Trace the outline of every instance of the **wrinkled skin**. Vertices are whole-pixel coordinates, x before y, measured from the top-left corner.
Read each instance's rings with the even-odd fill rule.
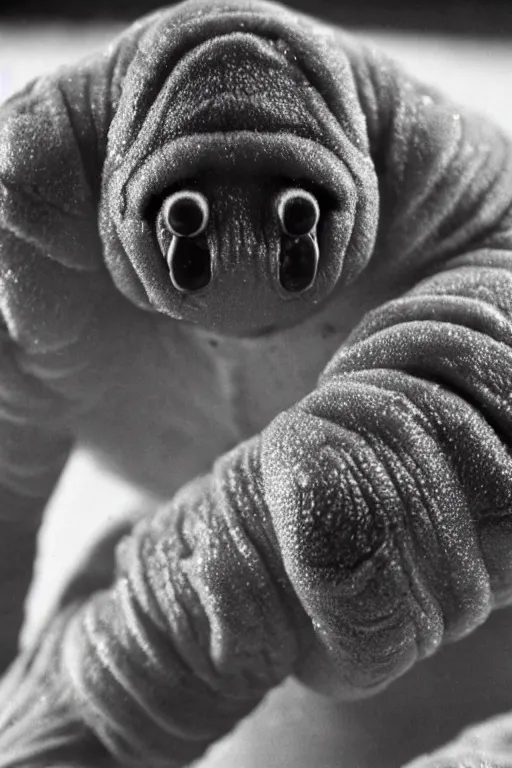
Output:
[[[292,673],[316,690],[349,700],[377,693],[443,644],[464,638],[511,599],[512,410],[512,145],[496,128],[452,105],[349,36],[267,3],[190,3],[149,16],[127,31],[102,55],[30,85],[0,110],[0,306],[3,316],[3,354],[0,372],[2,640],[3,666],[12,659],[40,514],[75,440],[84,443],[116,471],[168,501],[120,540],[114,583],[89,597],[70,590],[43,634],[20,654],[1,687],[0,766],[185,766],[258,705],[268,691]],[[212,279],[199,291],[177,290],[167,261],[171,239],[162,219],[162,202],[183,187],[204,195],[211,209],[201,246],[211,259]],[[301,188],[318,200],[318,270],[305,292],[284,291],[278,267],[284,232],[274,203],[283,190]],[[507,765],[511,760],[509,718],[463,736],[442,753],[422,758],[422,766]]]

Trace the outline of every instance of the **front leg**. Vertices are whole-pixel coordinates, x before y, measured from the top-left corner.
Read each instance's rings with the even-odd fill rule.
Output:
[[[363,697],[390,683],[419,659],[474,630],[495,606],[508,604],[512,595],[512,572],[509,555],[512,484],[510,385],[512,378],[512,277],[505,252],[484,251],[463,257],[435,277],[369,315],[334,358],[316,391],[278,418],[259,437],[239,447],[218,462],[210,475],[187,486],[156,516],[139,525],[118,551],[118,578],[113,586],[61,620],[43,641],[38,662],[29,660],[8,718],[0,722],[0,739],[6,767],[21,765],[22,749],[32,749],[40,761],[72,754],[86,759],[110,753],[130,765],[169,765],[187,765],[261,701],[266,691],[294,672],[313,687],[343,698]],[[63,747],[51,738],[61,733]]]
[[[510,512],[512,497],[512,411],[510,401],[512,374],[512,294],[511,253],[483,251],[459,258],[445,270],[367,316],[325,371],[318,389],[271,425],[262,456],[266,495],[286,568],[300,599],[317,627],[319,645],[302,666],[302,675],[313,685],[343,696],[360,697],[388,684],[417,660],[433,653],[442,642],[460,639],[483,622],[494,607],[508,604],[512,596],[512,569],[510,563]],[[333,659],[339,674],[333,674]]]

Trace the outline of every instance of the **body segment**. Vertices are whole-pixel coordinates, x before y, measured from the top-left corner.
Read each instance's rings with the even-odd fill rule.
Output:
[[[498,130],[407,77],[393,63],[345,34],[267,3],[214,5],[189,2],[137,23],[102,56],[37,83],[6,105],[0,115],[1,302],[6,340],[3,430],[16,450],[34,427],[38,432],[15,467],[30,465],[31,451],[44,451],[50,481],[37,493],[42,502],[50,490],[71,439],[86,443],[120,473],[167,500],[187,481],[199,476],[119,546],[116,584],[58,619],[42,643],[15,667],[5,685],[20,688],[3,720],[4,765],[21,765],[31,749],[43,759],[112,754],[127,764],[184,765],[261,701],[267,690],[294,672],[315,688],[350,699],[376,692],[445,642],[466,636],[510,598],[509,523],[512,470],[509,457],[512,215],[512,146]],[[318,205],[309,228],[290,233],[281,205],[297,189]],[[168,206],[182,194],[205,205],[201,227],[180,229]],[[316,261],[302,284],[282,277],[305,236]],[[197,247],[208,264],[199,283],[184,278]],[[17,376],[29,390],[21,416],[8,393]],[[2,464],[5,489],[13,487],[13,461]],[[31,708],[34,688],[48,693]],[[41,152],[41,136],[53,139]],[[56,727],[65,735],[51,742]]]

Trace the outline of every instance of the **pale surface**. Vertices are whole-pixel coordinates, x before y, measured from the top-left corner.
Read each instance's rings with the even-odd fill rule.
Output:
[[[383,695],[363,704],[337,705],[304,691],[294,682],[273,693],[258,713],[240,726],[236,733],[215,747],[201,768],[255,768],[260,766],[306,768],[393,768],[420,751],[431,748],[454,736],[462,725],[489,714],[512,708],[512,666],[509,662],[512,616],[509,611],[497,614],[471,638],[444,651],[432,661],[420,665]],[[103,474],[83,452],[74,457],[54,502],[41,544],[44,574],[30,602],[31,632],[40,621],[65,573],[74,567],[101,526],[111,525],[129,509],[132,515],[143,504],[142,496]],[[510,42],[470,41],[413,36],[374,34],[370,37],[418,77],[443,89],[459,102],[486,113],[512,134],[512,46]],[[0,100],[22,86],[27,80],[98,49],[115,33],[118,27],[51,27],[47,28],[0,26]],[[490,669],[481,661],[491,658]]]

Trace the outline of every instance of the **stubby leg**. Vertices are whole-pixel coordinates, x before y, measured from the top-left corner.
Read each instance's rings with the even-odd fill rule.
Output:
[[[512,582],[509,553],[512,488],[510,384],[512,377],[512,283],[509,252],[485,250],[461,257],[402,297],[369,314],[331,361],[316,390],[272,422],[262,434],[218,460],[210,474],[184,487],[170,503],[136,527],[118,546],[116,579],[110,588],[61,614],[45,637],[0,728],[1,768],[17,766],[31,748],[41,761],[60,756],[53,740],[60,733],[66,748],[87,757],[101,747],[129,765],[186,766],[260,702],[267,691],[295,671],[310,685],[343,698],[366,696],[384,687],[446,642],[461,639],[485,621],[493,607],[511,602]]]
[[[512,286],[510,253],[485,250],[459,258],[403,296],[370,313],[334,357],[321,378],[318,389],[275,420],[264,435],[262,459],[265,494],[288,575],[317,630],[319,645],[304,667],[304,676],[313,684],[346,697],[372,693],[408,669],[417,659],[431,655],[442,643],[462,638],[482,623],[494,606],[508,604],[511,598],[510,537],[512,412],[509,405],[512,376]]]

